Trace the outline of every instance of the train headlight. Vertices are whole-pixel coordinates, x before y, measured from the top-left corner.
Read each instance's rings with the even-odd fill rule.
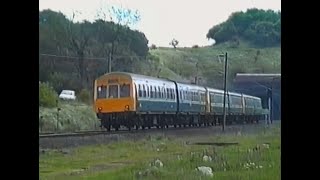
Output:
[[[125,110],[129,111],[129,105],[126,105],[125,108]]]
[[[98,110],[100,113],[102,111],[102,107],[99,107]]]

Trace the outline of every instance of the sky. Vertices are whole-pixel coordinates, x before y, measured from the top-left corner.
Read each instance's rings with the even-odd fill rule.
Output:
[[[128,8],[139,12],[141,19],[138,23],[131,27],[132,29],[136,29],[143,32],[149,41],[149,45],[154,44],[157,46],[168,47],[170,42],[173,38],[179,41],[178,47],[190,47],[194,45],[204,46],[212,44],[214,41],[206,39],[206,34],[211,27],[227,20],[231,13],[239,11],[246,11],[248,8],[269,9],[277,11],[281,11],[281,0],[39,0],[39,10],[50,9],[56,11],[60,11],[68,17],[71,17],[72,12],[81,12],[77,16],[77,20],[87,20],[92,21],[97,18],[97,13],[101,8],[106,9],[112,6],[120,6],[124,8]]]

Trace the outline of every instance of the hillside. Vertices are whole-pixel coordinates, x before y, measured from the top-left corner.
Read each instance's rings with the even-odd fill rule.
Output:
[[[218,54],[228,53],[228,80],[229,85],[232,85],[232,79],[235,77],[236,73],[281,73],[281,47],[263,48],[250,47],[247,43],[242,42],[240,46],[236,48],[232,48],[229,44],[225,43],[210,47],[188,48],[179,48],[175,49],[171,48],[161,48],[150,50],[152,64],[156,67],[151,73],[146,73],[153,76],[157,76],[160,69],[159,77],[165,77],[181,81],[194,82],[196,75],[202,79],[199,83],[219,88],[222,88],[223,83],[224,62],[222,57],[219,62]]]

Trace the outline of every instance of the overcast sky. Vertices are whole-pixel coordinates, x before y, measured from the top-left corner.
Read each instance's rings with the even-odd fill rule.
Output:
[[[142,31],[146,36],[149,41],[149,45],[154,44],[158,46],[169,46],[169,42],[174,38],[179,41],[179,47],[189,47],[196,44],[202,46],[210,44],[210,43],[206,37],[208,30],[213,26],[225,21],[232,12],[241,11],[246,11],[247,8],[270,9],[277,11],[281,10],[281,0],[39,0],[39,10],[48,9],[61,12],[70,17],[73,11],[80,11],[82,15],[78,15],[78,20],[82,20],[85,19],[91,21],[95,19],[98,10],[102,7],[107,8],[115,5],[136,10],[138,10],[141,16],[141,21],[132,28]]]

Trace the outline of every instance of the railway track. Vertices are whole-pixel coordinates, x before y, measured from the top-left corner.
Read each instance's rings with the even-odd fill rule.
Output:
[[[39,138],[47,138],[64,137],[83,136],[103,135],[107,135],[128,134],[148,133],[158,132],[171,131],[179,131],[189,129],[195,129],[208,128],[213,126],[202,126],[200,127],[189,127],[175,128],[171,127],[167,128],[162,128],[164,129],[158,128],[160,129],[155,128],[140,130],[133,130],[129,131],[124,129],[123,130],[115,131],[105,131],[101,130],[93,131],[81,131],[69,133],[41,133],[39,134]]]
[[[168,128],[159,128],[159,129],[155,127],[154,128],[141,130],[142,129],[137,130],[133,130],[121,129],[117,131],[113,131],[99,130],[93,131],[95,130],[81,131],[74,132],[68,133],[55,133],[51,132],[45,133],[41,133],[39,134],[39,138],[47,138],[64,137],[83,136],[103,135],[109,135],[126,134],[149,133],[157,132],[172,131],[177,131],[188,130],[197,129],[214,128],[218,128],[222,126],[218,125],[216,126],[210,126],[190,127],[184,127],[174,128],[173,126]],[[240,125],[238,125],[231,125],[228,127],[236,127]],[[245,124],[249,126],[252,125],[256,125],[254,124]]]
[[[265,124],[262,122],[258,124],[234,125],[230,125],[225,127],[225,132],[222,132],[222,126],[211,126],[191,127],[187,127],[175,128],[171,127],[163,129],[154,128],[142,130],[133,130],[129,131],[126,129],[121,129],[118,131],[90,131],[82,131],[70,133],[44,133],[39,135],[39,149],[55,149],[72,147],[76,147],[84,145],[106,144],[119,141],[126,140],[134,140],[142,139],[148,137],[168,137],[175,138],[184,137],[205,136],[209,136],[223,134],[236,134],[241,133],[248,134],[260,132],[264,131]],[[270,126],[278,125],[275,125],[279,123],[274,123],[275,124]]]

